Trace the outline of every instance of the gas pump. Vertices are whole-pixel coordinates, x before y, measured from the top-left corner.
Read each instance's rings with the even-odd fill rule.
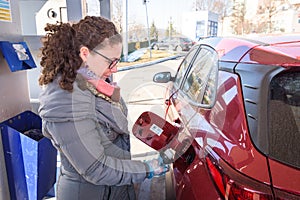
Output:
[[[46,138],[38,137],[34,139],[24,136],[24,132],[34,134],[41,128],[41,122],[37,113],[37,109],[39,105],[38,96],[40,92],[40,88],[38,84],[38,79],[40,71],[39,65],[40,59],[39,55],[41,46],[40,38],[45,34],[44,29],[46,23],[51,23],[73,21],[77,21],[83,18],[87,13],[88,1],[82,0],[0,0],[0,84],[1,84],[0,97],[0,199],[41,199],[55,182],[56,160],[57,153],[50,141]],[[110,18],[110,6],[110,0],[100,0],[100,14],[106,18]],[[23,169],[18,167],[24,164]],[[14,154],[20,152],[20,156]],[[12,181],[12,177],[17,179]],[[30,155],[26,155],[29,151]]]
[[[25,0],[6,0],[0,2],[0,82],[1,86],[0,95],[0,183],[0,199],[18,199],[18,195],[22,194],[28,198],[25,199],[37,199],[29,192],[33,193],[36,191],[26,191],[41,183],[32,183],[37,180],[30,178],[35,174],[28,174],[18,180],[12,180],[13,177],[21,177],[21,167],[10,163],[9,159],[14,158],[24,164],[24,169],[29,166],[32,173],[35,169],[38,174],[41,167],[36,163],[42,156],[39,148],[48,147],[43,144],[45,141],[47,146],[52,144],[45,140],[41,142],[33,140],[19,133],[25,127],[39,127],[39,117],[33,113],[28,114],[32,109],[31,100],[31,89],[38,88],[37,79],[39,71],[38,65],[39,61],[38,54],[40,46],[40,36],[44,34],[42,31],[45,24],[67,19],[66,4],[65,0],[45,0],[35,1]],[[24,163],[27,158],[24,151],[22,157],[18,156],[13,149],[22,150],[25,140],[29,142],[25,146],[31,150],[31,154],[37,156],[30,157],[28,165]],[[42,153],[49,153],[49,159],[53,158],[52,165],[55,165],[55,169],[49,170],[49,175],[56,170],[56,150],[50,146],[51,152],[47,150]],[[25,182],[27,183],[27,187],[12,188],[12,183],[19,186]],[[48,186],[52,186],[56,179],[52,179]],[[45,185],[41,185],[45,190],[49,190]],[[11,149],[5,148],[9,146],[13,147]],[[16,140],[10,138],[18,138]],[[10,172],[14,172],[13,176]],[[12,154],[12,157],[7,156]]]

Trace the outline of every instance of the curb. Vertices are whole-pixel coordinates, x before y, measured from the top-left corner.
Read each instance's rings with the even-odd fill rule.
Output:
[[[118,68],[118,72],[122,71],[126,71],[128,70],[140,68],[148,66],[169,60],[175,59],[182,56],[183,55],[173,55],[175,56],[171,56],[164,58],[152,61],[144,63],[137,64],[125,67],[123,67],[119,69]]]

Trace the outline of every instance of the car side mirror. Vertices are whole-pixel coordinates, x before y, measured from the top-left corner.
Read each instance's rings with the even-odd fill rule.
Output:
[[[170,72],[160,72],[156,74],[155,74],[153,78],[153,81],[157,83],[166,83],[170,81],[173,81],[174,80],[174,76],[173,78]]]

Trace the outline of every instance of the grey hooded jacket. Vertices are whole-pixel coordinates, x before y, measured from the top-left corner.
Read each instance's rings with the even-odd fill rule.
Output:
[[[69,200],[67,199],[135,199],[133,184],[142,182],[146,176],[146,168],[143,162],[130,160],[130,148],[127,121],[122,118],[118,120],[109,119],[117,116],[118,107],[95,95],[88,90],[81,90],[75,81],[73,92],[69,92],[60,88],[56,80],[44,87],[40,95],[40,102],[39,115],[41,116],[43,124],[43,133],[46,137],[50,138],[54,146],[59,150],[61,158],[61,172],[58,182],[57,199]]]

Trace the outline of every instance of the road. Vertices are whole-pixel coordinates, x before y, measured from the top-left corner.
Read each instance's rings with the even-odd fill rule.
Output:
[[[133,69],[116,73],[113,78],[121,88],[121,93],[128,107],[129,131],[133,124],[141,113],[145,111],[151,111],[161,116],[164,116],[164,108],[165,92],[167,84],[159,84],[152,81],[154,74],[164,71],[170,71],[174,76],[179,65],[183,58],[170,60],[157,64],[141,68]],[[165,187],[165,176],[155,178],[146,181],[136,187],[137,195],[138,200],[166,200]],[[146,160],[157,156],[157,152],[143,143],[132,135],[131,136],[131,145],[132,159],[139,160]]]
[[[121,88],[121,94],[125,101],[128,107],[128,116],[130,131],[133,124],[141,113],[145,111],[151,111],[161,116],[164,116],[164,100],[165,92],[167,84],[155,83],[151,80],[156,73],[163,71],[170,71],[174,76],[182,58],[165,61],[161,63],[150,66],[118,72],[115,74],[113,78],[118,84]],[[147,147],[133,136],[131,141],[132,145],[132,153],[133,157],[139,154],[145,153],[153,151],[153,149]]]

